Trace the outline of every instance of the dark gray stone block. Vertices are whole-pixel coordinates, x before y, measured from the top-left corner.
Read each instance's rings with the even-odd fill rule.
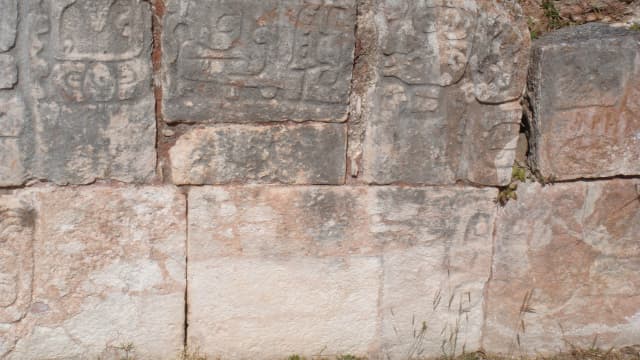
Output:
[[[292,120],[296,121],[315,120],[337,122],[346,120],[354,52],[355,0],[308,1],[292,0],[169,0],[163,26],[164,95],[164,114],[167,122],[193,121],[198,122],[258,122]]]
[[[21,29],[25,31],[8,54],[0,54],[0,88],[10,88],[6,95],[0,96],[0,123],[12,123],[10,138],[3,138],[3,147],[10,150],[0,156],[0,185],[18,185],[29,179],[42,179],[61,184],[84,184],[99,179],[114,179],[127,182],[144,182],[153,176],[155,169],[155,108],[151,80],[151,8],[148,2],[136,0],[63,0],[23,1],[17,10],[4,0],[1,17],[0,50],[5,49],[14,42],[11,32],[4,32],[4,28],[16,27],[19,12]]]

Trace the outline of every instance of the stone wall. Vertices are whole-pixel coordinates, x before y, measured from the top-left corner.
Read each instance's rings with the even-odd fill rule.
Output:
[[[0,359],[174,359],[186,348],[223,359],[281,359],[291,354],[332,356],[350,354],[376,359],[409,359],[478,350],[509,355],[553,353],[575,346],[626,346],[640,343],[640,32],[594,24],[558,30],[531,43],[526,17],[514,0],[0,0]]]

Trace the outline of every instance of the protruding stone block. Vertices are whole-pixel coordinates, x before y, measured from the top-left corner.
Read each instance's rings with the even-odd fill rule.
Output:
[[[510,2],[486,1],[406,1],[382,0],[375,12],[380,51],[375,70],[377,80],[366,102],[366,134],[363,146],[363,179],[370,183],[452,184],[459,180],[489,185],[504,185],[510,181],[521,117],[519,99],[524,90],[529,51],[529,34],[525,19],[518,5]]]
[[[532,183],[519,185],[518,200],[507,204],[505,212],[498,217],[494,254],[493,274],[489,284],[484,348],[496,352],[534,354],[550,354],[569,349],[569,344],[585,349],[593,345],[609,347],[637,344],[640,337],[640,250],[638,243],[640,228],[640,180],[614,180],[612,181],[559,184],[547,187]]]
[[[177,142],[169,151],[171,163],[172,179],[175,184],[208,184],[253,183],[318,184],[341,184],[345,182],[346,127],[341,124],[303,124],[299,125],[256,126],[246,125],[224,125],[192,130],[179,138]]]
[[[489,276],[496,190],[465,188],[336,187],[227,186],[191,188],[189,195],[189,317],[190,345],[201,348],[210,355],[232,358],[256,358],[281,358],[291,353],[315,354],[326,345],[326,354],[382,355],[386,358],[402,359],[413,346],[424,356],[440,355],[443,341],[456,331],[457,342],[447,342],[447,351],[471,350],[479,347],[483,313],[483,288]],[[429,324],[423,338],[417,344],[412,331],[424,322]],[[434,309],[432,301],[438,293],[440,298]]]
[[[133,345],[133,356],[142,359],[171,359],[182,349],[184,335],[185,245],[186,224],[185,213],[186,200],[176,189],[160,187],[132,188],[93,187],[84,189],[72,188],[62,190],[50,188],[22,191],[0,197],[0,355],[1,359],[105,358],[127,344]]]
[[[346,120],[355,44],[355,0],[327,0],[311,1],[289,0],[224,0],[218,1],[168,0],[163,28],[163,58],[165,74],[163,104],[165,119],[170,122],[188,121],[205,122],[260,122],[290,120],[299,121],[309,120],[342,121]]]
[[[622,28],[615,28],[602,24],[590,24],[564,29],[547,35],[534,43],[533,54],[528,89],[533,111],[531,153],[534,166],[544,177],[562,180],[640,174],[640,99],[640,33]]]

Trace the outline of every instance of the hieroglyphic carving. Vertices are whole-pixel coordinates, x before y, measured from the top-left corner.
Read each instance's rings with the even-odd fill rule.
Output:
[[[636,47],[640,37],[634,32],[602,25],[591,24],[561,31],[544,38],[535,45],[529,92],[531,96],[534,113],[532,124],[534,136],[532,158],[543,176],[552,176],[558,179],[570,179],[588,177],[602,177],[618,175],[634,175],[640,173],[640,165],[637,160],[640,156],[640,110],[637,99],[640,93],[638,60],[640,53]],[[543,73],[536,69],[544,69]]]
[[[382,10],[386,18],[388,26],[388,35],[383,44],[384,64],[384,75],[388,77],[395,77],[410,85],[450,85],[460,80],[464,74],[470,54],[475,25],[476,9],[471,6],[459,6],[451,7],[445,4],[435,5],[436,2],[418,1],[400,1],[388,0],[383,3]]]
[[[17,201],[10,201],[0,197],[0,324],[17,322],[25,316],[31,301],[31,292],[33,268],[33,253],[34,217],[33,211],[28,205],[22,204]]]
[[[32,176],[49,179],[61,183],[86,183],[98,178],[114,178],[126,181],[142,181],[152,174],[155,164],[154,144],[155,140],[154,107],[151,85],[150,45],[151,41],[150,4],[140,0],[70,0],[56,1],[29,1],[29,30],[30,62],[29,77],[31,88],[27,90],[33,108],[36,150],[31,170]]]
[[[527,62],[528,36],[525,23],[519,18],[517,6],[485,1],[420,0],[414,1],[381,0],[376,15],[380,34],[381,54],[378,67],[379,79],[372,104],[364,147],[365,181],[375,183],[407,182],[421,184],[449,184],[459,180],[468,180],[478,183],[496,185],[509,183],[510,171],[515,155],[515,143],[519,129],[520,115],[518,101],[524,87],[526,72],[521,65]]]
[[[52,32],[51,36],[55,58],[61,60],[76,61],[80,60],[97,61],[119,61],[128,60],[138,57],[144,49],[146,26],[148,21],[144,6],[140,6],[140,0],[66,0],[51,3]]]
[[[205,1],[197,0],[169,0],[167,4],[167,12],[164,23],[163,45],[164,63],[166,67],[164,106],[168,121],[190,120],[219,122],[230,121],[242,121],[319,120],[340,121],[345,118],[353,63],[355,11],[355,0],[325,1],[226,0]]]
[[[25,162],[26,156],[25,151],[28,147],[27,145],[28,139],[25,138],[26,115],[22,98],[13,91],[8,92],[0,92],[0,186],[9,186],[22,184],[25,179],[25,171],[27,166]]]
[[[478,28],[483,30],[477,32],[474,47],[474,51],[470,61],[475,96],[480,102],[494,104],[517,100],[523,93],[527,72],[522,70],[528,62],[529,52],[528,46],[530,34],[519,26],[513,24],[522,24],[523,17],[516,3],[503,2],[501,7],[492,7],[490,1],[477,1],[480,8],[478,23]]]
[[[161,359],[167,354],[174,354],[183,346],[184,332],[182,328],[185,285],[185,219],[183,213],[186,205],[184,197],[173,188],[160,186],[138,187],[96,186],[86,187],[43,187],[12,191],[0,197],[0,359],[50,359],[54,357],[69,359],[105,359],[100,353],[109,346],[136,339],[136,355],[148,359]],[[152,329],[160,322],[167,330],[158,335]],[[141,333],[155,334],[145,339],[140,338]]]
[[[11,186],[23,184],[25,174],[25,154],[27,147],[23,136],[24,128],[28,123],[25,118],[24,105],[22,98],[17,88],[18,78],[18,68],[16,58],[17,51],[16,46],[16,38],[18,23],[18,0],[0,0],[0,186]]]

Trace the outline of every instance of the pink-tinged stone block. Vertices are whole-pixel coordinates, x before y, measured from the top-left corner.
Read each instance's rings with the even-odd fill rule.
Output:
[[[242,183],[251,183],[266,184],[272,183],[293,184],[343,184],[345,180],[346,164],[346,126],[341,124],[317,124],[308,124],[264,126],[265,125],[223,125],[194,129],[181,136],[169,151],[172,179],[175,184],[196,185]]]
[[[380,259],[375,257],[325,258],[295,258],[213,257],[205,261],[194,261],[189,263],[189,330],[188,345],[213,357],[233,359],[281,359],[292,354],[311,356],[319,354],[366,354],[375,343],[377,327],[377,308],[379,281],[382,272]]]
[[[616,28],[603,24],[591,24],[559,30],[534,42],[528,89],[533,115],[531,123],[531,157],[534,166],[544,177],[560,180],[640,174],[640,80],[640,33],[622,28]]]
[[[569,349],[569,344],[581,347],[590,347],[594,343],[606,347],[638,344],[640,337],[640,205],[640,180],[614,180],[599,182],[583,182],[560,184],[546,187],[533,183],[519,185],[518,200],[509,203],[498,219],[494,252],[493,272],[489,285],[487,312],[483,347],[492,351],[507,353],[548,354]],[[531,293],[527,307],[536,312],[521,311],[526,295]]]
[[[483,314],[483,288],[489,276],[496,190],[461,187],[443,188],[284,186],[226,186],[222,187],[193,187],[189,194],[189,345],[215,357],[280,359],[293,353],[309,356],[316,355],[324,348],[323,354],[354,354],[399,359],[413,346],[412,327],[425,321],[429,323],[428,338],[417,346],[422,354],[434,356],[441,354],[441,328],[450,328],[458,321],[464,322],[464,329],[459,329],[459,342],[447,345],[458,352],[479,347]],[[431,301],[438,290],[442,296],[434,316]]]
[[[87,188],[42,188],[20,191],[0,197],[0,359],[102,358],[122,357],[122,346],[133,345],[131,355],[141,359],[172,359],[182,349],[184,334],[186,200],[176,189],[167,187],[97,187]]]

